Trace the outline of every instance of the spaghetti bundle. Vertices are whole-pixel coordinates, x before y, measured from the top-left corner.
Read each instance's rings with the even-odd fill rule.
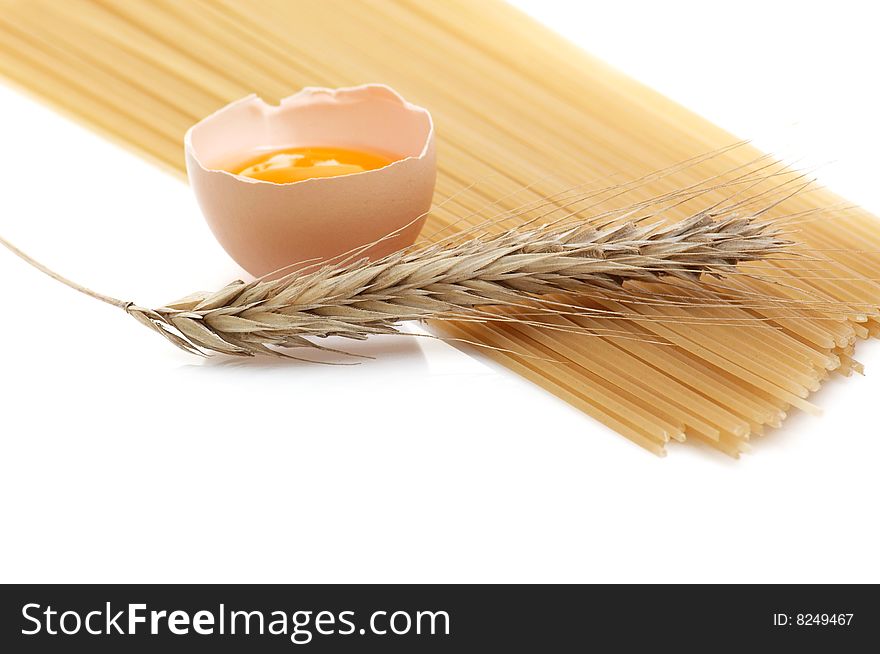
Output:
[[[345,86],[382,80],[434,113],[438,130],[439,194],[447,199],[430,214],[423,234],[431,239],[474,228],[492,219],[494,230],[509,229],[524,221],[600,214],[699,185],[700,195],[666,207],[664,220],[684,219],[696,207],[730,200],[732,182],[743,181],[749,197],[772,198],[765,218],[785,219],[798,226],[798,239],[822,257],[820,263],[774,258],[726,278],[723,287],[682,286],[659,294],[650,281],[635,282],[627,295],[610,293],[592,299],[603,310],[590,315],[558,315],[559,330],[501,321],[437,323],[442,334],[488,345],[485,353],[647,449],[662,455],[669,440],[699,439],[732,456],[746,449],[751,436],[780,425],[792,408],[815,411],[808,398],[828,375],[861,370],[853,356],[856,339],[880,335],[880,288],[874,278],[880,266],[880,230],[875,219],[858,209],[818,210],[839,205],[839,199],[819,188],[796,193],[800,177],[775,165],[748,146],[731,147],[732,137],[665,98],[614,71],[502,3],[459,0],[437,3],[402,0],[291,2],[280,0],[197,0],[186,2],[131,0],[0,1],[0,73],[162,165],[183,172],[182,135],[191,124],[230,101],[255,91],[271,102],[305,85]],[[590,186],[583,181],[606,179],[611,173],[628,182]],[[733,305],[726,301],[730,293],[757,298],[753,303]],[[760,265],[760,275],[746,274]]]

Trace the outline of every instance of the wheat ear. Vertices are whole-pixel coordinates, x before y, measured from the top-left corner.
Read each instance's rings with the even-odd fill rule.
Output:
[[[186,351],[198,354],[214,352],[237,356],[271,355],[290,356],[273,348],[307,347],[327,350],[310,339],[334,336],[365,340],[369,335],[398,333],[400,322],[412,320],[518,320],[485,311],[485,307],[521,307],[541,305],[550,312],[556,304],[549,298],[559,294],[576,295],[597,289],[618,288],[627,280],[656,281],[666,278],[698,279],[703,274],[725,274],[739,263],[768,257],[788,246],[771,223],[751,218],[726,215],[719,219],[701,212],[675,224],[656,224],[643,220],[611,222],[599,227],[583,222],[516,228],[497,235],[474,238],[458,238],[439,244],[415,246],[375,261],[339,262],[292,273],[275,280],[234,281],[218,291],[198,293],[158,309],[149,309],[97,293],[62,277],[0,238],[6,247],[53,278],[95,298],[118,307]],[[540,318],[529,317],[529,324],[541,324]]]

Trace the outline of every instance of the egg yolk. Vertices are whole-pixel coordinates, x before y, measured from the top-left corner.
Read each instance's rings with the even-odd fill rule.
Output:
[[[251,159],[233,171],[240,175],[258,180],[282,184],[300,181],[312,178],[339,176],[381,168],[391,163],[394,159],[378,154],[332,147],[298,147],[271,151]]]

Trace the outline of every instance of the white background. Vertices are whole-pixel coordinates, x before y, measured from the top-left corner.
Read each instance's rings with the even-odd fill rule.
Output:
[[[859,349],[869,377],[834,381],[815,398],[827,411],[820,419],[797,414],[782,429],[757,441],[753,453],[736,462],[694,445],[673,445],[667,459],[655,458],[511,373],[466,356],[441,342],[378,338],[359,349],[379,358],[356,367],[318,367],[274,362],[202,361],[182,354],[117,310],[80,296],[32,270],[0,251],[2,374],[0,445],[0,581],[178,582],[681,581],[880,581],[878,499],[880,348],[869,342]],[[880,212],[877,71],[880,51],[869,3],[739,2],[562,2],[518,0],[518,4],[607,60],[764,148],[824,164],[822,180],[852,199]],[[0,86],[0,233],[58,270],[93,288],[150,306],[226,282],[241,273],[212,240],[186,185],[5,86]]]

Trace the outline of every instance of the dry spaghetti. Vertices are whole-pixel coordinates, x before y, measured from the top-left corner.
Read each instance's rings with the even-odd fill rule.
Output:
[[[501,2],[331,1],[321,3],[243,0],[172,2],[70,0],[64,3],[3,1],[0,17],[0,73],[171,169],[182,171],[181,138],[188,125],[230,101],[254,91],[273,101],[304,85],[339,86],[384,81],[433,111],[439,131],[440,195],[450,198],[431,215],[424,234],[447,235],[501,214],[500,230],[548,212],[548,220],[566,214],[597,214],[712,179],[723,183],[765,164],[749,146],[730,148],[730,135],[595,60]],[[564,329],[550,331],[509,324],[443,323],[444,333],[490,345],[489,355],[646,448],[662,454],[669,439],[697,438],[733,456],[746,448],[750,436],[779,425],[792,407],[814,411],[807,399],[830,373],[860,370],[852,355],[857,338],[880,335],[878,271],[880,234],[874,218],[851,208],[817,220],[816,209],[839,204],[828,191],[815,190],[785,197],[767,217],[787,216],[799,226],[798,238],[824,257],[821,265],[782,260],[766,263],[762,279],[733,275],[724,289],[679,289],[674,298],[658,301],[649,285],[629,297],[600,298],[609,316],[558,316],[559,320],[596,333],[590,340]],[[734,291],[778,298],[748,307],[715,306],[706,299]],[[631,181],[604,191],[559,192],[612,173]],[[757,321],[768,327],[755,339],[736,322]],[[728,196],[710,186],[698,201],[709,205]],[[779,187],[766,179],[749,190],[754,195]],[[797,312],[779,309],[796,300],[809,302]],[[668,210],[671,220],[688,215],[688,206]],[[467,194],[459,191],[478,180]]]

